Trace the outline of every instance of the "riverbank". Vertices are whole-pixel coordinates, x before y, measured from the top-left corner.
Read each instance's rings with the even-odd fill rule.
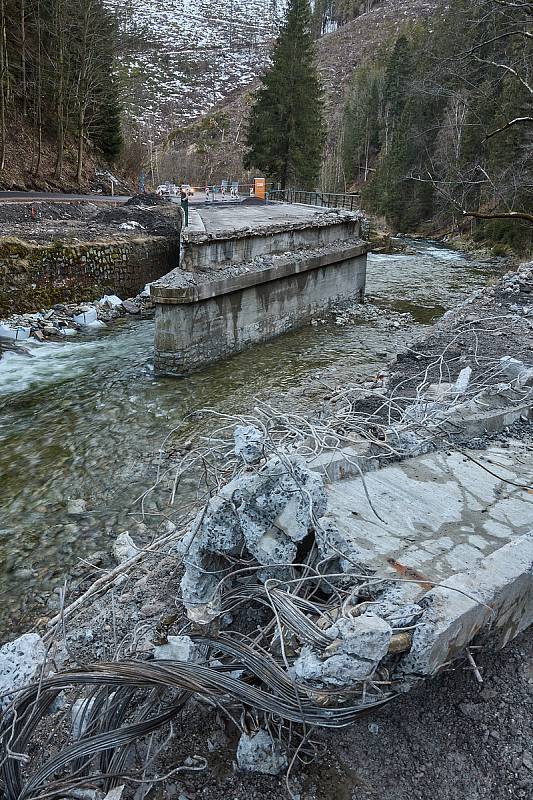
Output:
[[[274,414],[276,424],[271,435],[277,447],[309,448],[309,427],[325,427],[343,440],[349,415],[357,414],[359,433],[380,450],[365,453],[372,467],[413,456],[422,449],[465,447],[482,453],[489,444],[507,447],[515,437],[528,441],[531,435],[527,417],[514,400],[515,420],[474,434],[450,430],[437,442],[434,429],[427,437],[428,423],[445,419],[457,426],[458,417],[446,415],[465,412],[464,404],[483,405],[486,394],[519,391],[527,403],[532,346],[533,274],[530,266],[477,293],[438,322],[426,336],[405,348],[377,378],[362,385],[325,386],[312,412],[301,416],[294,408]],[[483,743],[465,744],[460,752],[470,754],[470,761],[452,777],[441,772],[443,784],[439,798],[455,797],[457,791],[476,791],[479,798],[503,798],[510,785],[518,798],[527,796],[530,757],[527,736],[517,732],[500,697],[526,702],[528,672],[505,671],[505,654],[485,659],[498,691],[489,687],[480,704],[456,698],[447,677],[439,679],[446,701],[463,715],[458,726],[456,714],[436,714],[434,706],[434,687],[423,687],[404,701],[379,713],[369,728],[361,721],[344,736],[327,735],[328,758],[317,767],[297,773],[293,789],[315,797],[328,797],[334,784],[340,796],[350,797],[355,785],[370,797],[379,772],[386,772],[379,789],[383,797],[425,796],[418,786],[438,749],[432,746],[411,755],[400,732],[405,714],[422,718],[416,725],[427,739],[436,740],[425,724],[428,718],[449,731],[483,721]],[[180,559],[172,550],[173,543],[191,522],[195,503],[184,503],[185,495],[178,493],[178,512],[170,506],[161,515],[160,539],[146,546],[129,564],[101,577],[98,589],[107,591],[68,611],[68,598],[64,617],[66,638],[55,636],[58,663],[122,657],[145,657],[168,636],[178,632],[183,619],[173,600],[179,595]],[[231,765],[237,731],[219,723],[214,712],[197,705],[186,718],[187,741],[174,742],[160,762],[160,774],[185,758],[205,752],[205,735],[208,731],[209,770],[181,781],[169,780],[177,793],[202,792],[202,797],[219,798],[222,792],[241,798],[259,793],[270,798],[283,796],[284,790],[278,778],[232,776]],[[195,481],[194,460],[200,453],[192,419],[191,439],[175,436],[164,447],[158,486],[166,491],[172,488],[176,471],[183,472],[183,480]],[[203,410],[203,418],[212,419],[211,435],[224,441],[221,460],[214,451],[209,458],[218,480],[226,481],[235,467],[225,460],[232,447],[227,428],[232,419],[216,422],[218,415]],[[379,432],[406,422],[406,410],[414,408],[415,415],[401,448],[398,435],[387,449]],[[378,757],[383,725],[391,764],[403,766],[387,771]],[[370,755],[355,764],[351,744],[362,745],[371,734]],[[486,760],[493,741],[503,755],[493,771]],[[135,545],[123,536],[117,558],[130,554]],[[514,665],[527,656],[517,643],[511,650]],[[253,413],[266,419],[271,412],[260,405]],[[464,692],[470,679],[471,692],[476,692],[471,674],[464,673]],[[90,578],[79,586],[79,593],[91,588]],[[212,780],[215,775],[225,789],[216,789]],[[519,706],[513,719],[526,719]],[[506,782],[500,795],[498,779],[503,775]]]
[[[146,499],[142,515],[137,500],[156,479],[162,440],[190,411],[207,406],[226,414],[252,407],[257,399],[272,401],[285,408],[297,407],[311,413],[335,388],[370,381],[380,372],[386,360],[418,338],[422,329],[500,272],[499,261],[478,262],[430,243],[412,242],[413,254],[369,256],[366,303],[340,313],[317,318],[313,324],[178,381],[154,377],[152,369],[153,319],[139,315],[124,315],[104,329],[85,328],[82,334],[31,345],[32,358],[11,353],[0,360],[0,498],[4,512],[0,548],[0,562],[3,566],[0,594],[0,626],[6,639],[25,629],[38,617],[49,617],[58,608],[59,594],[67,574],[67,592],[75,592],[90,563],[94,572],[111,567],[110,543],[126,530],[142,545],[160,533],[160,514],[167,514],[168,494],[161,486]],[[69,512],[70,500],[84,500],[87,511],[76,515]],[[209,419],[199,419],[189,427],[209,433]],[[190,436],[186,429],[175,447],[180,449]]]
[[[0,317],[30,313],[60,305],[73,305],[90,302],[105,295],[134,296],[148,283],[165,274],[178,264],[182,210],[176,205],[148,195],[137,197],[103,209],[90,202],[38,202],[34,203],[0,202]]]

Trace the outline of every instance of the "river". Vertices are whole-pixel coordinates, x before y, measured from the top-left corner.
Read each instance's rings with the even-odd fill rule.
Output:
[[[311,325],[183,379],[154,378],[151,363],[154,324],[152,319],[123,318],[104,331],[80,335],[63,343],[33,344],[31,358],[7,353],[0,364],[0,642],[30,624],[32,618],[53,613],[57,597],[49,593],[63,584],[64,576],[101,551],[109,552],[113,538],[123,531],[147,535],[133,502],[152,481],[158,449],[165,435],[188,411],[207,405],[227,412],[245,408],[259,392],[271,398],[301,387],[321,374],[340,382],[348,374],[354,379],[375,373],[419,329],[459,303],[498,269],[494,263],[479,262],[430,242],[409,242],[409,253],[369,256],[366,301],[381,310],[375,319],[338,324],[333,316],[326,324]],[[398,329],[391,327],[387,311],[410,312],[412,320]],[[84,499],[89,511],[80,515],[67,514],[68,499]]]

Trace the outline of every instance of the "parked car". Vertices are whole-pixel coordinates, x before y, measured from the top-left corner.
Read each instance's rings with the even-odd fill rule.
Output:
[[[163,196],[176,196],[179,192],[178,187],[169,182],[164,184],[159,185],[156,190],[156,194]]]

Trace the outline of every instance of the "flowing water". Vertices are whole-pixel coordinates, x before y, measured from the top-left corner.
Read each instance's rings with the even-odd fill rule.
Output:
[[[189,411],[207,405],[230,413],[246,407],[258,393],[283,400],[283,392],[301,387],[321,374],[340,382],[347,374],[355,378],[375,373],[406,339],[484,284],[495,269],[494,264],[481,263],[428,242],[409,243],[409,254],[369,256],[366,300],[382,310],[375,320],[311,325],[183,379],[154,378],[150,362],[154,328],[152,319],[123,318],[101,333],[84,334],[60,344],[45,343],[32,346],[31,357],[7,353],[0,362],[0,641],[40,614],[51,614],[50,591],[63,583],[63,576],[97,551],[108,551],[117,532],[144,528],[132,503],[150,483],[155,471],[154,460],[164,436]],[[391,328],[387,311],[410,312],[413,321],[399,331]],[[87,514],[68,515],[67,500],[80,498],[87,502]]]

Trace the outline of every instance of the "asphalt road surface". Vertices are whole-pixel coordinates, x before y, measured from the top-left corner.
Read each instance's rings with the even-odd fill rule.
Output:
[[[48,192],[26,192],[2,191],[0,194],[0,202],[7,201],[26,202],[30,202],[38,200],[49,201],[63,201],[112,202],[126,202],[131,196],[114,195],[116,196],[97,194],[72,194]]]

